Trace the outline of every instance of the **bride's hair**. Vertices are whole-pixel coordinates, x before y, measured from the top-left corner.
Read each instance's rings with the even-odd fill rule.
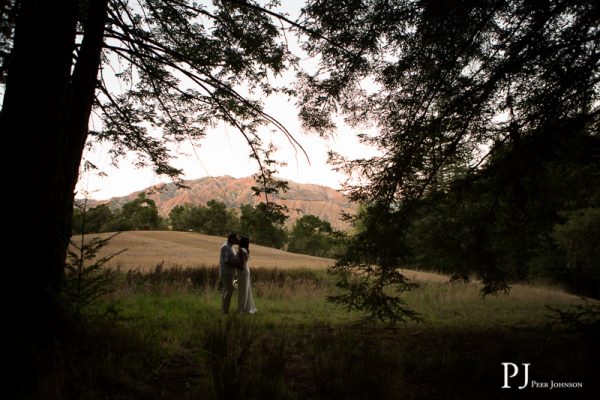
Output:
[[[249,238],[244,236],[241,236],[239,240],[238,245],[242,248],[246,249],[249,255]]]

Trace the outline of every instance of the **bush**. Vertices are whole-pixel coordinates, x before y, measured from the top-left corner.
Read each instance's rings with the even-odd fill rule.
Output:
[[[577,292],[596,298],[600,297],[600,208],[586,208],[570,213],[566,222],[555,226],[552,236],[559,248],[565,253],[564,267],[567,278],[567,285]]]

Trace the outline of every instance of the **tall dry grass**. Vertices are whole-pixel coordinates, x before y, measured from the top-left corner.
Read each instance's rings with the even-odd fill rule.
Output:
[[[252,271],[256,301],[259,311],[257,315],[221,315],[219,293],[214,267],[158,269],[150,273],[138,272],[121,281],[122,287],[112,299],[122,311],[123,325],[160,350],[152,359],[162,360],[154,368],[160,372],[146,377],[133,374],[150,386],[169,387],[170,392],[161,394],[173,398],[239,399],[248,398],[293,399],[307,398],[316,399],[451,399],[504,399],[508,393],[500,390],[501,372],[500,361],[531,362],[536,379],[556,379],[591,382],[598,369],[591,341],[548,324],[541,314],[549,312],[546,305],[564,309],[580,303],[581,299],[544,287],[516,286],[509,295],[481,298],[479,283],[450,284],[438,275],[415,273],[421,285],[407,295],[407,302],[424,316],[425,323],[411,323],[390,330],[380,324],[357,325],[361,314],[349,313],[326,302],[324,297],[334,289],[333,280],[324,271],[256,269]],[[591,398],[587,391],[573,393],[580,399]],[[181,385],[173,385],[172,375]]]
[[[531,362],[531,373],[538,380],[582,381],[592,389],[599,372],[596,334],[584,335],[553,325],[541,317],[548,304],[563,310],[583,300],[545,287],[516,286],[508,296],[481,297],[478,284],[449,284],[443,276],[407,271],[421,285],[407,295],[408,304],[424,315],[425,323],[412,323],[389,329],[379,324],[357,325],[360,314],[350,313],[327,302],[325,296],[335,290],[334,281],[326,272],[313,269],[251,269],[258,315],[221,315],[217,268],[213,266],[165,268],[161,266],[150,271],[134,270],[118,273],[117,287],[105,301],[115,319],[89,324],[84,336],[62,348],[57,355],[59,368],[48,373],[41,398],[181,399],[244,399],[251,398],[290,399],[497,399],[512,398],[513,393],[500,390],[501,374],[500,361]],[[557,392],[558,399],[573,394],[579,399],[595,398],[589,391]],[[523,394],[547,397],[549,392],[529,392]]]

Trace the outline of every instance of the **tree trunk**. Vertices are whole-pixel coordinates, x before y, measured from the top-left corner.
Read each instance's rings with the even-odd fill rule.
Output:
[[[93,100],[101,52],[107,0],[22,0],[16,21],[14,45],[9,62],[5,93],[0,120],[0,134],[3,140],[3,169],[7,176],[6,188],[14,195],[15,203],[14,209],[8,211],[7,246],[16,262],[5,267],[7,287],[3,292],[8,315],[6,345],[24,368],[34,368],[35,352],[41,350],[60,333],[61,319],[59,297],[64,277],[64,264],[70,236],[73,200],[83,148],[87,137],[89,117]],[[89,6],[88,18],[84,26],[85,35],[74,66],[77,20],[81,4]]]

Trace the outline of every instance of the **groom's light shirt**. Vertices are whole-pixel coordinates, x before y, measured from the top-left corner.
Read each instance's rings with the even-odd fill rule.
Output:
[[[227,274],[236,274],[236,268],[231,266],[227,265],[227,262],[233,260],[236,255],[235,251],[232,245],[227,241],[222,245],[220,252],[220,275]]]

